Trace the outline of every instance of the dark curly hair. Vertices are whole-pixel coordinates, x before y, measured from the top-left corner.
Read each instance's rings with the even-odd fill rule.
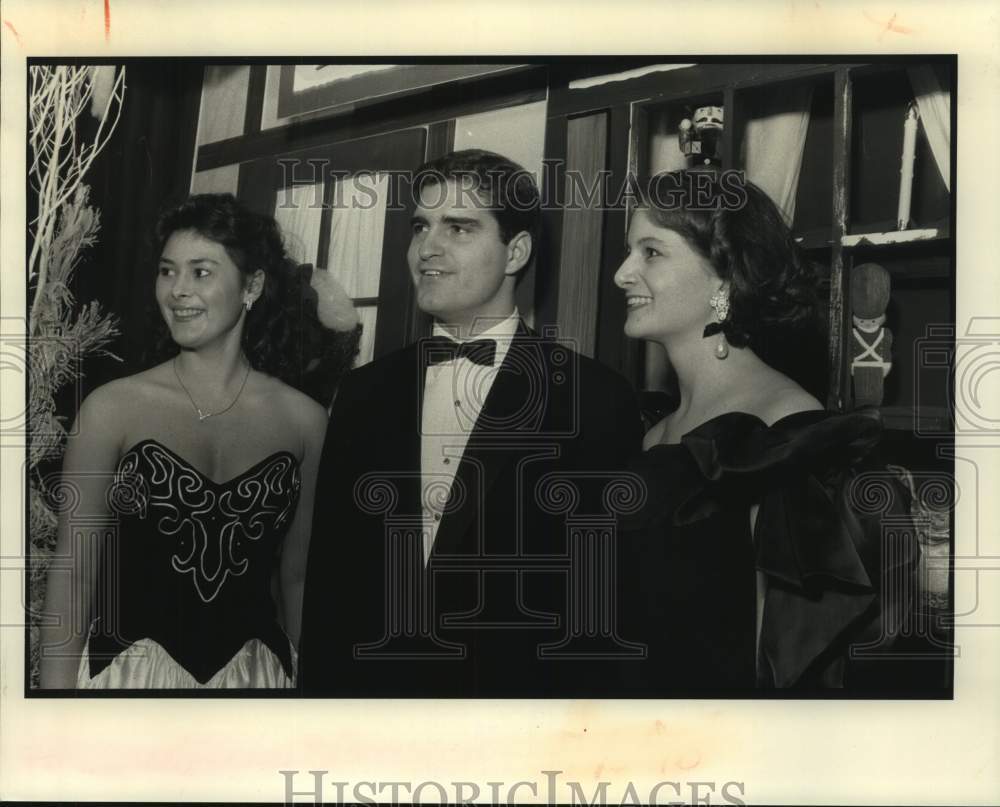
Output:
[[[273,217],[253,212],[230,194],[196,194],[161,214],[155,229],[155,254],[158,258],[171,235],[177,231],[190,230],[223,246],[232,261],[247,277],[261,269],[264,274],[263,290],[247,316],[243,333],[243,349],[253,368],[277,378],[316,397],[322,403],[329,403],[328,386],[348,370],[356,352],[361,331],[342,334],[324,329],[318,321],[316,295],[309,283],[309,267],[300,266],[288,256],[278,224]],[[161,328],[152,352],[152,360],[164,360],[177,350],[161,317],[156,316]],[[325,379],[312,378],[321,363],[325,372]],[[323,393],[310,389],[317,384],[324,388]]]
[[[815,267],[805,259],[776,205],[761,189],[737,172],[718,173],[704,169],[690,169],[659,174],[640,184],[639,195],[653,222],[683,235],[694,248],[710,261],[717,275],[729,285],[730,314],[722,329],[733,345],[757,344],[771,331],[792,329],[813,324],[819,315],[819,276]]]

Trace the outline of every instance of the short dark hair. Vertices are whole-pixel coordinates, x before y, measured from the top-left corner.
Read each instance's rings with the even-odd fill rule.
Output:
[[[736,342],[757,342],[772,331],[814,324],[819,314],[819,277],[815,267],[806,260],[776,205],[757,185],[731,173],[723,183],[717,173],[703,169],[688,169],[656,175],[638,184],[641,203],[655,224],[678,232],[700,253],[709,260],[720,279],[728,283],[730,308],[727,336],[732,335]],[[664,187],[683,191],[675,194],[663,192]],[[692,194],[696,178],[699,191]]]
[[[541,231],[541,216],[540,195],[532,174],[519,164],[500,154],[480,149],[467,149],[453,152],[426,162],[416,170],[414,186],[415,193],[419,194],[424,187],[450,180],[460,183],[467,181],[497,220],[502,241],[506,244],[522,230],[531,236],[532,250],[525,267],[529,266],[537,250]]]

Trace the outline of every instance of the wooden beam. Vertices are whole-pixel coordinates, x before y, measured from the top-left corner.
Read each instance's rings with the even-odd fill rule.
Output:
[[[252,135],[260,132],[265,95],[267,71],[267,66],[262,64],[251,65],[248,86],[246,111],[243,131],[244,135]]]
[[[607,163],[609,116],[607,111],[569,119],[567,133],[567,202],[563,215],[557,326],[559,339],[582,354],[593,357],[597,348],[596,340],[601,267],[602,239],[605,200],[602,186],[603,173]],[[587,198],[587,191],[596,190],[595,198]]]
[[[542,196],[542,224],[541,243],[535,258],[536,268],[533,288],[535,304],[535,329],[541,333],[548,326],[555,327],[557,323],[561,260],[560,246],[562,242],[567,136],[567,117],[549,117],[546,122],[543,168],[544,169],[540,189]]]
[[[510,76],[484,80],[475,85],[475,92],[466,87],[435,88],[421,94],[360,109],[350,115],[311,118],[202,146],[198,151],[197,171],[305,149],[313,149],[332,144],[452,119],[467,114],[473,114],[546,99],[547,72],[544,66]]]
[[[850,330],[850,307],[848,290],[850,278],[850,254],[844,250],[843,241],[850,219],[850,179],[852,112],[852,87],[850,69],[842,66],[834,74],[833,185],[829,320],[829,386],[826,408],[837,411],[844,411],[851,408],[851,393],[845,355],[846,340]]]
[[[599,317],[597,325],[597,358],[626,376],[637,389],[642,388],[645,376],[644,368],[645,342],[624,336],[624,326],[626,314],[623,293],[614,282],[614,275],[623,260],[629,210],[627,204],[615,205],[613,198],[608,200],[608,208],[604,215],[599,282]],[[631,141],[631,120],[632,108],[630,104],[618,104],[610,109],[610,129],[607,167],[610,173],[609,187],[612,194],[618,195],[620,189],[627,187],[629,172],[637,166],[636,142]],[[648,142],[644,138],[641,148],[648,148]]]
[[[827,63],[802,63],[779,61],[771,57],[767,62],[747,63],[739,62],[717,63],[701,63],[692,67],[653,73],[634,79],[612,82],[584,89],[571,90],[550,97],[548,113],[569,115],[631,101],[667,102],[724,91],[727,87],[742,88],[764,85],[777,81],[831,74],[840,69],[839,65]],[[690,60],[697,63],[697,56]]]
[[[724,89],[723,96],[724,124],[721,142],[721,163],[723,169],[728,170],[737,168],[737,145],[736,128],[739,116],[736,108],[737,94],[733,86],[729,86]]]

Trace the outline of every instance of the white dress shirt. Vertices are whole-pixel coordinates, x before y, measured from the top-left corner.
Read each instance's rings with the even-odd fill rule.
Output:
[[[468,340],[491,339],[497,343],[493,366],[477,364],[464,357],[429,366],[426,370],[421,423],[421,488],[424,525],[423,536],[423,556],[426,565],[445,510],[458,466],[475,425],[519,326],[519,313],[516,308],[510,316]],[[433,336],[455,337],[444,327],[435,322]]]

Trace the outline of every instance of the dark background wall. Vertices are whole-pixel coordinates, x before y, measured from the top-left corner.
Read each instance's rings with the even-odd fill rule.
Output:
[[[180,62],[127,63],[124,102],[121,117],[111,139],[86,176],[93,206],[100,211],[101,227],[97,241],[83,256],[74,281],[74,290],[80,302],[96,300],[119,317],[121,334],[112,348],[123,362],[100,358],[89,360],[84,367],[83,393],[112,379],[141,369],[149,335],[148,317],[153,298],[154,261],[153,250],[153,230],[160,210],[188,195],[193,164],[203,68],[200,64]]]

